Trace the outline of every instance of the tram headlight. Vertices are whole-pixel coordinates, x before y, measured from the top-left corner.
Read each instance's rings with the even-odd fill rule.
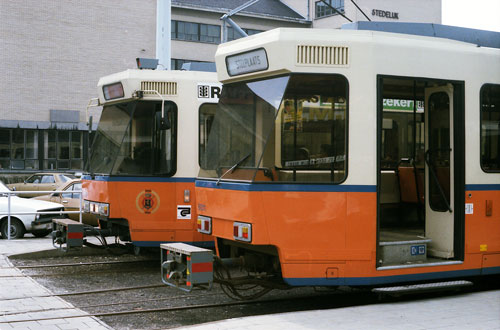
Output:
[[[197,228],[198,232],[205,234],[209,234],[209,236],[212,232],[211,220],[213,220],[209,217],[199,215],[197,219]]]

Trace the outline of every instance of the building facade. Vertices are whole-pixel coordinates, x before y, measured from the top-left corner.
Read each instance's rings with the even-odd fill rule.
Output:
[[[28,172],[48,170],[81,171],[88,156],[92,135],[97,126],[101,110],[98,106],[87,109],[90,99],[96,97],[96,85],[99,77],[136,67],[136,57],[154,58],[156,53],[156,20],[157,0],[54,1],[2,0],[0,4],[0,89],[0,172]],[[225,29],[221,16],[247,2],[247,0],[171,0],[171,69],[180,69],[185,62],[212,62],[217,47],[225,38],[229,41],[241,37],[233,28]],[[349,21],[318,0],[260,0],[231,17],[248,35],[279,27],[336,28]],[[378,1],[372,0],[355,0],[356,4],[373,20],[441,23],[441,0]],[[326,0],[340,12],[354,21],[366,19],[352,1]],[[87,124],[92,116],[92,128]]]
[[[88,154],[89,132],[86,107],[90,99],[97,96],[96,87],[99,77],[135,66],[135,57],[155,57],[156,11],[156,0],[131,0],[81,1],[75,0],[55,1],[1,0],[0,5],[0,95],[2,101],[0,108],[0,171],[26,172],[48,170],[81,171]],[[88,114],[93,116],[93,129],[99,119],[100,108],[91,108]]]
[[[185,62],[212,62],[218,45],[224,40],[230,41],[242,37],[232,28],[228,27],[226,40],[224,33],[224,24],[220,17],[234,9],[244,4],[249,0],[172,0],[171,45],[171,69],[180,69]],[[258,2],[242,10],[230,18],[249,35],[279,27],[310,27],[310,22],[291,7],[278,0],[259,0]]]
[[[440,24],[442,19],[441,6],[441,0],[407,0],[403,1],[393,0],[325,0],[324,2],[319,0],[282,0],[283,3],[294,9],[301,15],[311,22],[312,28],[340,28],[345,23],[360,21],[404,22],[427,23],[433,23]],[[336,10],[331,9],[325,2],[336,9]]]

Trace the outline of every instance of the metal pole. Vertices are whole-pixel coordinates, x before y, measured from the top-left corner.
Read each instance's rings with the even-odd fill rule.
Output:
[[[343,14],[338,10],[330,4],[328,3],[324,0],[320,0],[320,2],[321,2],[326,5],[326,6],[330,8],[335,12],[340,15],[344,18],[350,22],[352,22],[352,20],[348,18],[348,17]]]
[[[243,37],[247,37],[249,35],[241,29],[231,18],[227,17],[226,16],[225,20],[228,23]]]
[[[80,190],[79,197],[79,222],[82,223],[82,198],[83,192],[82,194],[83,189],[83,187],[81,192]]]
[[[10,232],[12,231],[10,230],[11,224],[11,194],[12,193],[8,192],[8,215],[7,232],[7,237],[9,241],[11,238]]]
[[[171,4],[171,0],[157,0],[156,44],[156,57],[159,61],[159,65],[163,65],[164,69],[169,70],[171,69]]]
[[[368,21],[372,21],[371,20],[364,12],[354,1],[355,0],[351,0],[351,1],[356,7],[365,17]]]
[[[235,22],[230,19],[230,17],[252,5],[258,2],[260,0],[251,0],[247,2],[225,14],[220,18],[223,22],[223,30],[224,34],[223,38],[223,42],[227,42],[227,27],[226,22],[232,26],[242,37],[246,37],[248,36]]]

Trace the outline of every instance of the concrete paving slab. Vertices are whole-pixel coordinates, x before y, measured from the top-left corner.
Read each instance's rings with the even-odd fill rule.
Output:
[[[227,329],[244,330],[277,329],[282,330],[325,329],[359,330],[378,329],[403,329],[407,330],[434,329],[477,329],[500,330],[500,290],[472,293],[467,293],[451,296],[421,300],[360,306],[326,310],[318,310],[237,318],[179,328],[193,330],[223,330]]]
[[[237,318],[179,328],[184,329],[222,330],[229,329],[243,330],[272,329],[280,330],[325,329],[357,330],[374,329],[402,329],[409,330],[432,329],[475,329],[500,330],[500,290],[463,294],[411,301],[393,302],[326,310],[318,310]],[[36,296],[51,294],[48,290],[14,268],[5,256],[15,254],[54,250],[50,238],[40,239],[28,239],[8,241],[0,239],[0,288],[11,287],[16,289],[10,290],[0,290],[0,330],[23,329],[52,329],[59,330],[82,329],[112,329],[99,320],[89,316],[70,318],[68,315],[87,314],[58,297],[38,297]],[[50,315],[58,318],[53,320],[21,322],[11,322],[15,320],[39,319],[40,315]],[[22,314],[6,315],[16,311]]]
[[[54,249],[50,238],[39,239],[27,236],[23,239],[11,240],[0,240],[0,330],[21,329],[35,330],[74,329],[100,329],[107,330],[111,328],[97,318],[86,316],[74,318],[70,316],[88,314],[80,310],[58,297],[47,297],[51,292],[13,266],[6,256],[12,255],[45,251],[53,253]],[[40,318],[57,317],[57,319],[45,320],[39,320]]]

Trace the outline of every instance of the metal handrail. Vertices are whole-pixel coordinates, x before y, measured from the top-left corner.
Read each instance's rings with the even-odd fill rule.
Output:
[[[21,212],[11,213],[11,195],[28,194],[39,194],[41,195],[46,194],[65,193],[69,193],[71,192],[66,191],[57,191],[51,190],[49,191],[16,191],[0,192],[0,195],[7,194],[8,200],[8,204],[7,213],[0,212],[0,215],[8,214],[7,231],[7,239],[9,240],[11,239],[10,235],[11,217],[12,214],[16,215],[45,214],[54,214],[54,212]],[[75,214],[79,213],[79,222],[82,223],[82,209],[83,201],[82,190],[72,190],[71,193],[79,193],[79,211],[59,211],[59,215],[66,214]]]

